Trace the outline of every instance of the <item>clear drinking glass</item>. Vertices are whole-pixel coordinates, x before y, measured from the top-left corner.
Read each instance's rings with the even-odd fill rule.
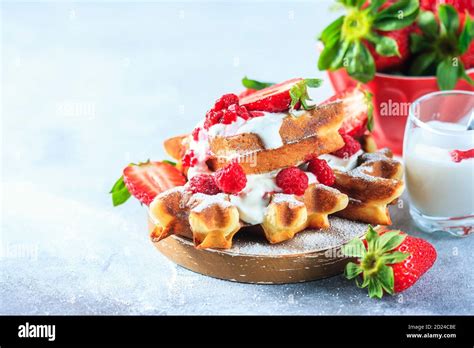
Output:
[[[468,125],[474,116],[474,92],[458,91],[442,91],[428,94],[418,99],[411,105],[405,131],[403,155],[405,167],[405,177],[406,185],[410,199],[410,213],[417,225],[426,232],[445,231],[458,236],[464,236],[474,231],[474,158],[461,159],[470,152],[455,152],[455,150],[466,151],[474,148],[474,130],[468,130]]]

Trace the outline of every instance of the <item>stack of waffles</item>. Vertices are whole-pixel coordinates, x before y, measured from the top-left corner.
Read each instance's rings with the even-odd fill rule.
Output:
[[[280,243],[292,238],[300,231],[329,228],[331,214],[348,219],[373,224],[390,224],[388,205],[396,201],[403,191],[401,164],[392,158],[392,153],[387,149],[375,151],[366,128],[369,109],[365,92],[357,88],[342,96],[337,96],[319,105],[310,102],[307,89],[314,85],[313,80],[294,79],[257,91],[247,91],[239,96],[228,94],[219,99],[191,134],[167,139],[165,149],[177,162],[177,167],[188,179],[185,185],[172,188],[157,195],[149,206],[150,218],[155,227],[151,239],[158,241],[173,234],[192,239],[197,248],[231,248],[234,234],[248,232],[250,226],[260,231],[270,243]]]

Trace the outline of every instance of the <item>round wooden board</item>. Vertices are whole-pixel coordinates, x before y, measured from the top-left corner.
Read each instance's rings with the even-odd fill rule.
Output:
[[[292,240],[278,244],[269,244],[259,231],[249,229],[240,231],[234,238],[233,247],[227,250],[205,249],[196,249],[192,241],[182,237],[173,235],[159,242],[153,242],[157,249],[170,260],[183,267],[201,274],[217,278],[238,282],[264,284],[279,284],[305,282],[333,276],[342,272],[348,259],[341,255],[340,248],[343,244],[356,237],[361,237],[367,229],[367,224],[355,222],[335,217],[330,218],[331,228],[324,230],[306,230],[297,234]],[[149,223],[151,230],[153,225]]]

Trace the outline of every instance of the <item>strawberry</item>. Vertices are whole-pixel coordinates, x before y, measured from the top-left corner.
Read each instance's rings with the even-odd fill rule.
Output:
[[[149,205],[158,194],[164,191],[177,186],[182,186],[187,182],[182,173],[177,170],[172,164],[165,162],[155,162],[147,161],[147,162],[136,164],[131,164],[123,170],[123,176],[116,182],[111,191],[114,206],[122,204],[132,195],[144,204]]]
[[[281,83],[270,86],[260,90],[241,99],[239,104],[244,106],[250,111],[254,110],[272,112],[280,112],[293,109],[298,102],[307,110],[313,107],[306,103],[311,100],[307,92],[307,87],[319,87],[322,81],[318,79],[310,79],[294,78]]]
[[[453,6],[459,13],[463,13],[467,10],[471,15],[474,15],[474,2],[471,0],[420,0],[420,7],[422,10],[436,12],[439,5],[445,4]]]
[[[410,50],[415,55],[410,67],[410,74],[415,76],[436,74],[438,85],[441,90],[449,90],[454,88],[459,79],[464,79],[474,86],[474,81],[468,76],[465,70],[474,66],[474,22],[470,15],[466,13],[459,13],[452,5],[437,5],[437,18],[433,12],[427,11],[422,12],[419,17],[418,22],[419,31],[411,34]]]
[[[460,23],[460,30],[462,27],[463,29],[466,24],[466,19],[471,26],[471,40],[470,44],[466,50],[460,57],[460,58],[464,65],[464,68],[467,69],[474,68],[474,23],[472,17],[474,17],[474,10],[472,9],[468,12],[470,12],[470,16],[468,16],[464,13],[459,13]],[[473,6],[474,8],[474,3]]]
[[[411,26],[402,29],[384,33],[380,31],[376,31],[379,35],[395,40],[396,44],[398,48],[398,55],[387,56],[381,55],[377,53],[374,45],[370,42],[366,44],[375,61],[376,71],[384,71],[396,69],[401,67],[410,57],[410,53],[409,34],[413,30]]]
[[[240,99],[240,104],[246,106],[248,110],[255,110],[273,112],[278,112],[287,110],[289,108],[291,101],[291,97],[289,91],[294,84],[302,80],[301,78],[295,78],[263,89]]]
[[[242,80],[242,84],[246,89],[242,92],[239,95],[239,99],[241,99],[254,93],[259,90],[260,90],[271,86],[275,84],[271,82],[263,82],[255,80],[249,79],[246,75]]]
[[[344,109],[344,120],[338,133],[349,135],[353,137],[362,136],[367,128],[370,132],[373,128],[373,109],[372,94],[358,86],[348,89],[331,97],[322,103],[321,106],[338,100],[342,101]]]
[[[444,4],[453,6],[459,13],[464,13],[467,11],[472,16],[474,16],[474,1],[470,0],[438,0],[438,5]]]
[[[346,265],[345,276],[349,279],[355,279],[358,286],[362,288],[368,287],[369,297],[381,298],[384,292],[391,294],[399,293],[414,285],[421,276],[431,268],[437,257],[436,249],[425,240],[411,236],[399,231],[382,231],[379,235],[370,225],[363,241],[357,238],[343,246],[342,251],[345,256],[358,258],[356,263],[350,262]],[[360,285],[358,279],[362,281]]]
[[[239,99],[241,99],[254,93],[258,90],[255,89],[247,88],[238,95]]]
[[[429,11],[434,11],[436,6],[436,0],[420,0],[420,7],[422,10]]]
[[[374,1],[365,2],[361,1],[348,1],[342,2],[347,7],[347,14],[338,18],[323,30],[319,38],[325,46],[319,58],[317,67],[321,70],[336,70],[342,68],[346,69],[347,73],[355,79],[366,84],[373,79],[376,71],[396,69],[408,59],[410,53],[408,49],[408,35],[409,29],[418,16],[419,8],[419,0],[387,1]],[[404,18],[399,18],[402,12]]]
[[[450,151],[450,155],[453,162],[458,163],[464,160],[471,159],[469,158],[474,158],[474,147],[473,149],[465,150],[466,151],[460,150],[456,150]]]
[[[474,68],[474,41],[472,41],[466,52],[460,57],[462,62],[463,62],[465,69],[469,69]]]

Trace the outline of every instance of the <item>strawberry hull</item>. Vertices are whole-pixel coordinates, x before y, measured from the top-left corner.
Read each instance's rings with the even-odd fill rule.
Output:
[[[381,73],[376,73],[375,78],[365,85],[373,94],[375,126],[373,133],[379,147],[389,147],[398,155],[402,155],[403,139],[405,127],[408,114],[408,109],[412,102],[424,95],[432,92],[439,91],[436,79],[436,77],[414,77],[390,75]],[[345,70],[339,70],[335,71],[328,71],[329,78],[336,93],[341,93],[347,89],[356,86],[359,82],[349,77]],[[456,90],[474,91],[474,87],[470,85],[464,80],[460,80],[455,87]],[[474,79],[474,69],[470,69],[466,71],[470,77]]]

